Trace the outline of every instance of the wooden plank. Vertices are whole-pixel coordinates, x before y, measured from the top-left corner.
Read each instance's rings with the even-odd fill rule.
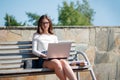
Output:
[[[70,56],[69,58],[68,56],[68,61],[73,61],[74,60],[74,56]]]
[[[32,49],[32,45],[18,46],[20,45],[3,45],[1,46],[0,44],[0,50],[5,50],[12,49],[10,50],[16,49],[14,50],[19,49]],[[74,45],[72,48],[71,46],[71,51],[74,51],[75,49]]]
[[[5,64],[7,63],[0,64],[0,66],[4,66],[11,65],[19,64],[23,64],[23,62],[18,62],[20,63],[9,63]]]
[[[27,45],[23,46],[19,45],[0,45],[0,50],[4,50],[13,49],[31,49],[32,47],[32,45]]]
[[[54,71],[47,68],[38,68],[40,69],[36,68],[38,69],[30,69],[16,70],[2,70],[0,71],[0,75],[9,74],[19,74],[32,73],[46,73],[50,71],[51,72],[52,72]],[[77,66],[71,66],[73,70],[79,70],[77,71],[87,69],[91,67],[92,66],[88,65],[83,67]]]
[[[6,59],[2,59],[1,58],[0,63],[1,61],[8,62],[6,61],[11,62],[11,60],[34,60],[39,58],[37,57],[27,57],[23,58],[14,58]]]
[[[21,67],[19,68],[12,68],[0,69],[0,71],[7,70],[23,70],[25,69]]]
[[[22,55],[5,55],[7,56],[3,55],[5,56],[0,56],[0,60],[4,60],[15,59],[21,59],[22,57]]]
[[[1,66],[5,66],[15,64],[21,64],[22,63],[23,65],[23,62],[18,62],[16,63],[0,63]]]
[[[11,59],[7,60],[0,60],[0,64],[7,63],[18,63],[23,61],[24,60],[36,60],[40,58],[36,57],[33,57],[29,58],[30,57],[26,58],[22,58],[18,59],[13,59],[9,60]]]
[[[5,55],[0,55],[0,60],[6,60],[17,59],[21,59],[24,58],[22,59],[27,58],[31,58],[38,57],[33,54],[3,54]]]
[[[10,53],[14,54],[18,54],[17,53],[19,54],[26,53],[32,54],[32,50],[21,50],[18,49],[14,50],[2,50],[1,49],[0,54],[12,54]],[[70,51],[74,53],[74,50]],[[71,54],[72,54],[72,53],[71,52]]]
[[[69,50],[74,51],[76,50],[75,47],[70,47],[72,48]]]
[[[23,64],[24,63],[17,63],[15,64],[3,64],[5,65],[1,64],[0,65],[0,69],[7,69],[14,68],[12,69],[16,68],[20,68]]]
[[[0,42],[0,45],[23,45],[28,44],[32,44],[32,41],[11,41],[9,42]]]
[[[11,63],[19,63],[23,61],[19,59],[20,60],[0,60],[0,64]]]
[[[76,52],[75,51],[71,51],[69,55],[73,55],[72,56],[76,54]]]
[[[13,55],[17,54],[17,55],[21,54],[34,55],[32,52],[32,50],[6,50],[2,51],[1,49],[0,55]],[[71,50],[73,51],[70,51],[70,55],[72,55],[76,54],[75,51]]]
[[[15,50],[2,50],[1,49],[0,54],[14,54],[19,53],[17,54],[26,53],[32,53],[32,50],[21,50],[17,49]]]

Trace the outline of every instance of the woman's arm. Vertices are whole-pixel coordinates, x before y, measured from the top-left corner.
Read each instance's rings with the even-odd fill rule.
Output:
[[[34,34],[33,36],[32,43],[32,50],[33,54],[34,54],[39,57],[46,57],[46,55],[42,53],[40,52],[42,51],[38,51],[37,47],[38,49],[38,45],[36,44],[38,44],[38,40],[37,39],[38,35]]]
[[[56,35],[54,41],[55,39],[55,43],[58,43],[58,37]]]
[[[39,55],[43,54],[41,52],[37,50],[37,40],[33,39],[32,44],[32,50],[33,54],[34,54],[39,57],[41,56]]]

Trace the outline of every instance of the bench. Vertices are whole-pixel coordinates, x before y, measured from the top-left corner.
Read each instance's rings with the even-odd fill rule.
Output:
[[[39,58],[36,56],[32,54],[32,41],[18,41],[14,42],[0,42],[0,77],[13,77],[26,76],[41,75],[50,74],[54,74],[54,71],[50,70],[46,68],[41,68],[35,67],[38,65],[34,65],[36,62],[37,64],[37,62]],[[76,51],[75,48],[76,46],[74,42],[71,47],[70,56],[68,59],[69,62],[73,61],[77,61],[79,60],[78,56],[81,55],[82,55],[84,59],[87,63],[87,65],[85,66],[71,66],[74,71],[74,73],[75,71],[78,79],[78,80],[80,79],[79,74],[80,71],[90,71],[90,72],[92,79],[92,80],[96,80],[96,78],[91,65],[88,58],[84,52],[80,51]]]

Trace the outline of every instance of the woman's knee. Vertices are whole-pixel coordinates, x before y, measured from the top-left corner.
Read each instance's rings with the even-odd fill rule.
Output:
[[[55,68],[62,69],[62,65],[60,61],[61,60],[54,59],[53,58],[52,63],[54,67]]]
[[[65,65],[69,65],[67,61],[63,59],[62,59],[59,61],[63,64],[61,65],[67,66]]]

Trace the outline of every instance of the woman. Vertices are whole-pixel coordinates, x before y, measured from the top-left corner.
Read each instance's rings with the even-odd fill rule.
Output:
[[[38,23],[37,31],[38,32],[34,33],[33,38],[33,54],[38,55],[36,56],[40,57],[40,61],[39,64],[40,62],[40,67],[48,68],[55,71],[56,75],[58,76],[60,80],[66,80],[67,76],[69,80],[77,80],[75,75],[73,71],[67,61],[63,59],[54,59],[48,60],[42,59],[46,57],[47,50],[49,42],[50,43],[57,43],[58,41],[57,36],[54,35],[52,31],[53,30],[52,26],[52,22],[51,21],[46,15],[42,15],[39,20]]]

